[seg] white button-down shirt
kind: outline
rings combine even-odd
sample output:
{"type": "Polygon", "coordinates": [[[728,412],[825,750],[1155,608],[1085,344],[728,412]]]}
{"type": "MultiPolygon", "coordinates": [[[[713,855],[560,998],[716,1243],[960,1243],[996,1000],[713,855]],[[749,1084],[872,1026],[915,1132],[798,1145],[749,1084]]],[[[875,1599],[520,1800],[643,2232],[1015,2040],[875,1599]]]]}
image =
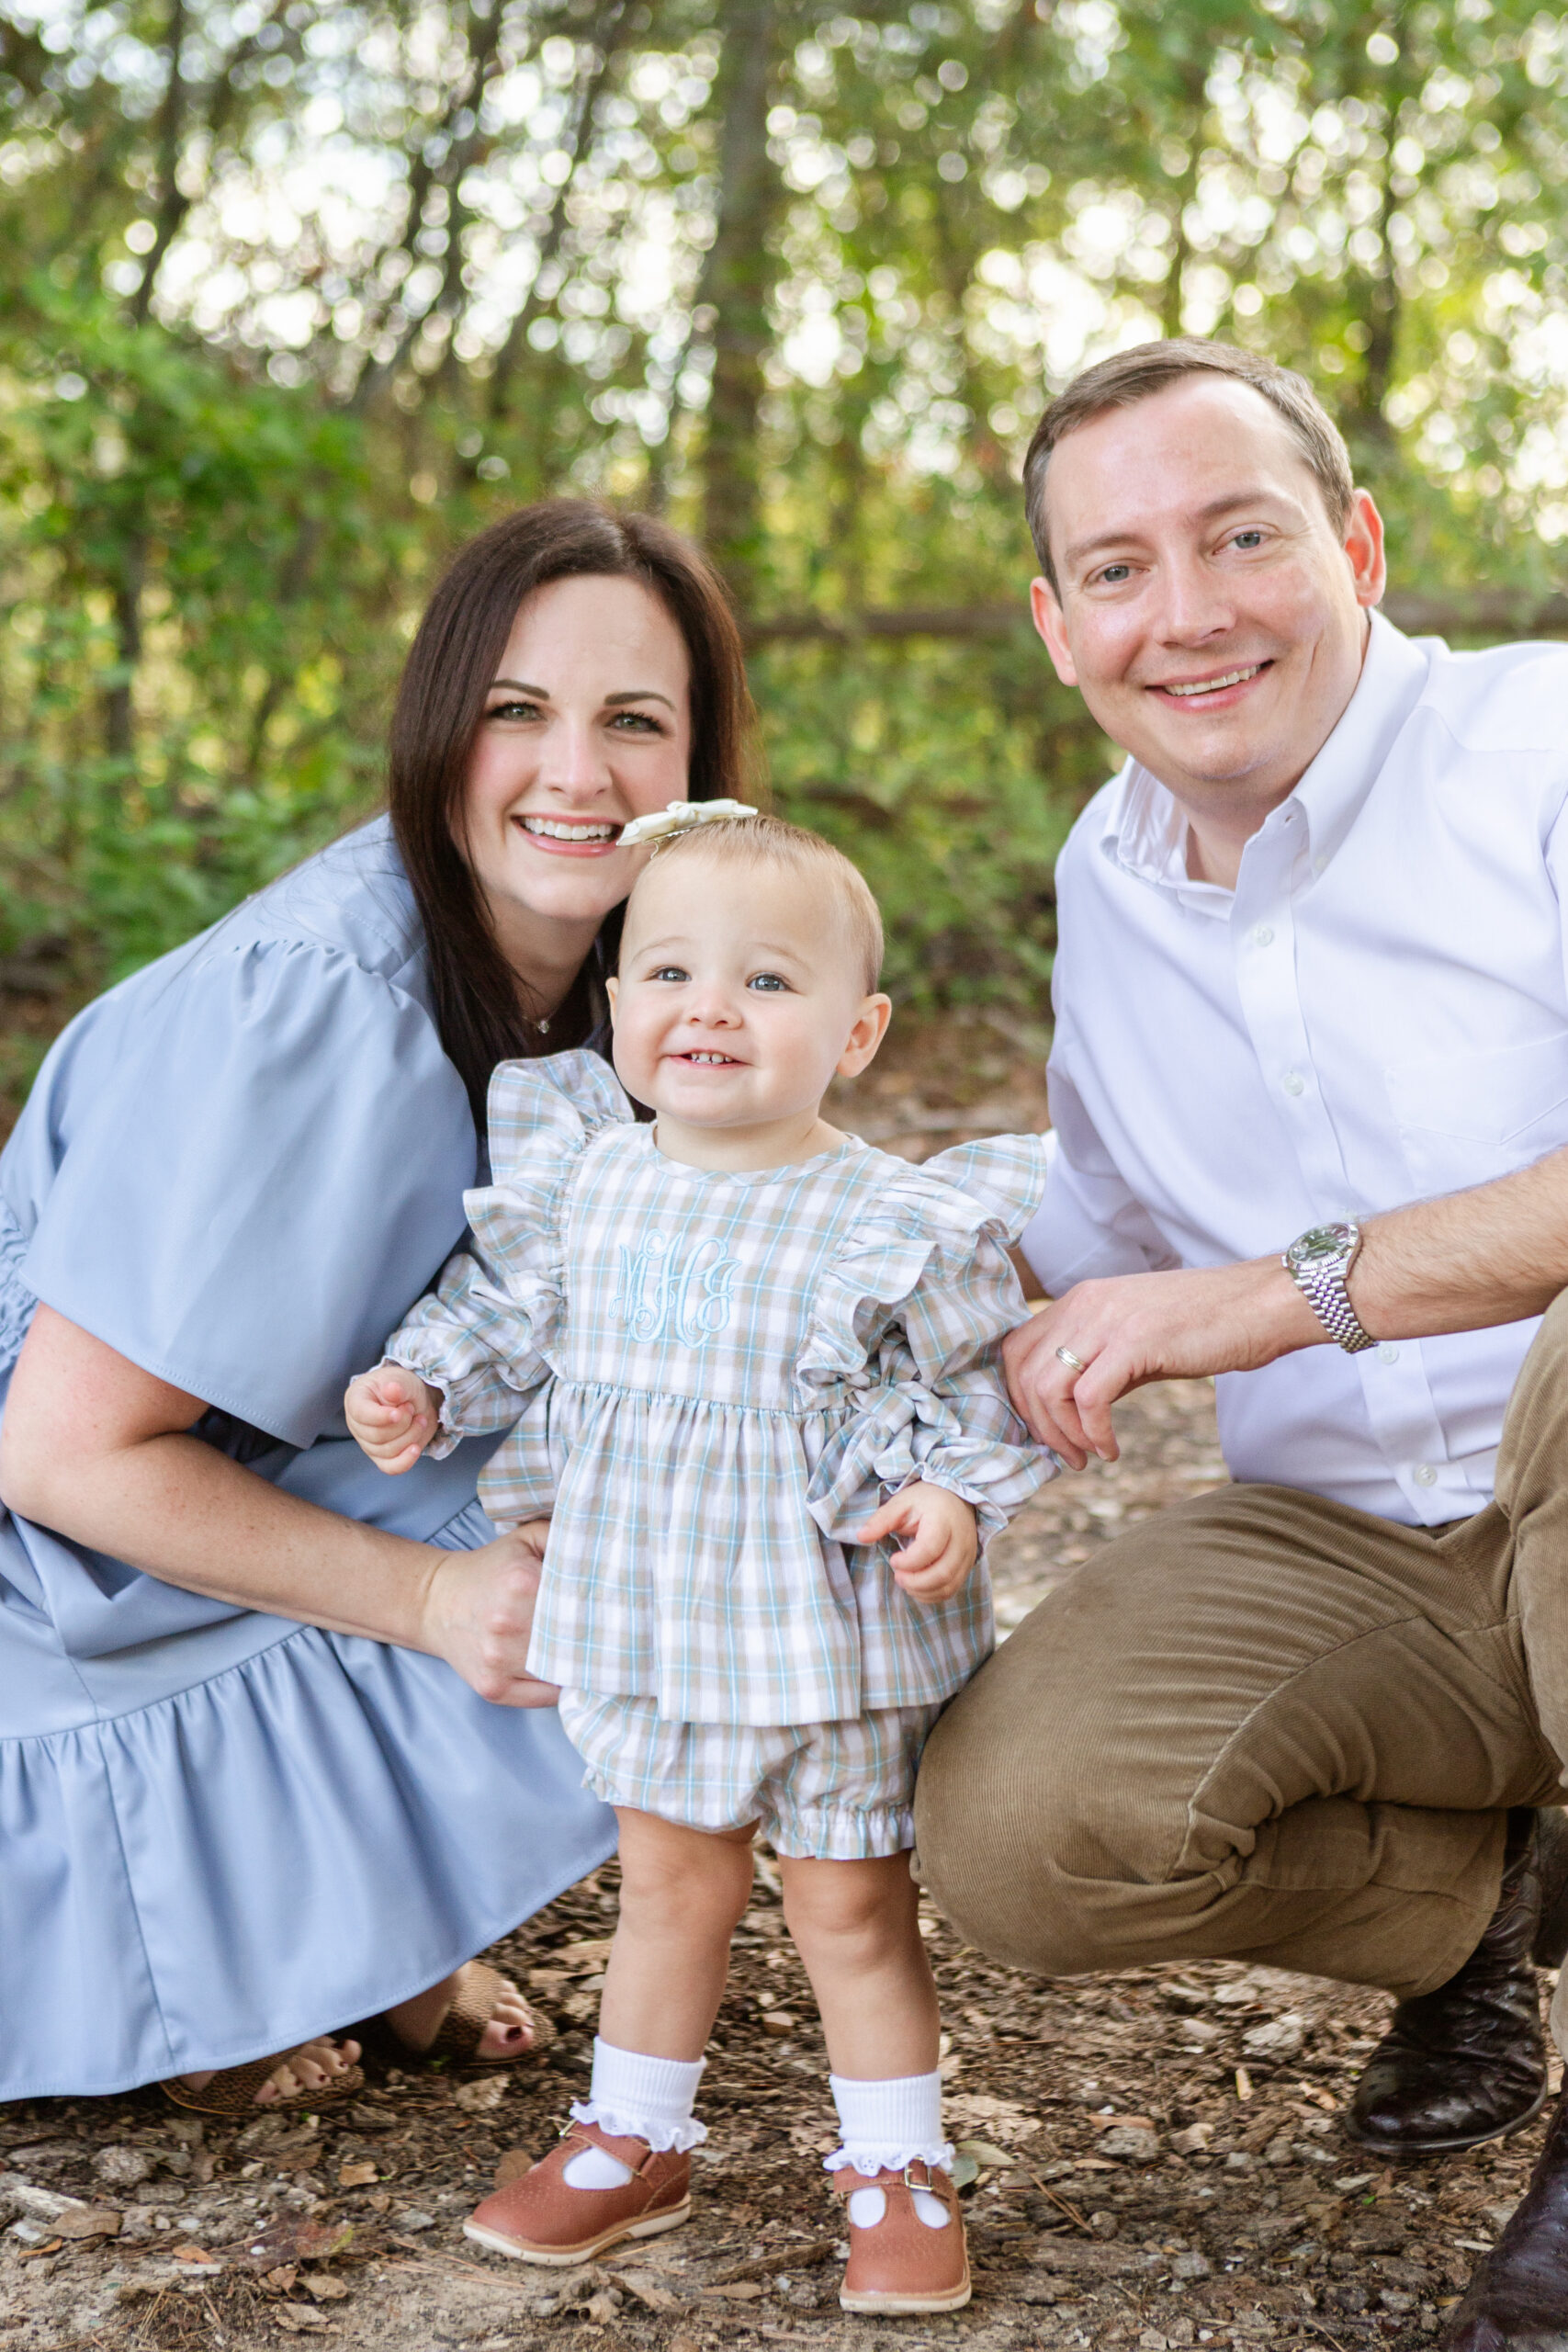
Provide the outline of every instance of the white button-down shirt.
{"type": "MultiPolygon", "coordinates": [[[[1568,846],[1568,649],[1536,644],[1457,654],[1437,639],[1410,640],[1376,615],[1361,679],[1344,717],[1295,789],[1246,845],[1235,892],[1187,877],[1187,822],[1167,788],[1134,761],[1100,791],[1076,826],[1057,867],[1060,933],[1049,1092],[1058,1144],[1043,1203],[1023,1248],[1052,1295],[1089,1276],[1223,1263],[1279,1250],[1310,1225],[1375,1213],[1495,1179],[1568,1142],[1568,994],[1562,899],[1568,846]]],[[[1221,1439],[1233,1477],[1306,1488],[1404,1523],[1436,1525],[1473,1513],[1490,1500],[1504,1410],[1535,1321],[1344,1352],[1320,1346],[1218,1382],[1221,1439]]]]}

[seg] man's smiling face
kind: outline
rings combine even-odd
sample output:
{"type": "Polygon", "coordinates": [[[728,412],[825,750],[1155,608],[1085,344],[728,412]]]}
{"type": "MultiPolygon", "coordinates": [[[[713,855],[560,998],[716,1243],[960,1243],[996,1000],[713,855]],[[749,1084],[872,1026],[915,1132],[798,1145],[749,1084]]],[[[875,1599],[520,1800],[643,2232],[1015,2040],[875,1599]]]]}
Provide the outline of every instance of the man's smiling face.
{"type": "Polygon", "coordinates": [[[1287,795],[1333,729],[1356,688],[1366,639],[1366,608],[1378,601],[1383,583],[1381,524],[1370,499],[1360,492],[1343,534],[1329,517],[1322,490],[1285,421],[1258,390],[1215,374],[1193,374],[1128,407],[1109,411],[1065,435],[1050,458],[1044,498],[1058,590],[1034,582],[1035,620],[1063,682],[1078,686],[1100,726],[1196,812],[1226,810],[1247,833],[1287,795]]]}

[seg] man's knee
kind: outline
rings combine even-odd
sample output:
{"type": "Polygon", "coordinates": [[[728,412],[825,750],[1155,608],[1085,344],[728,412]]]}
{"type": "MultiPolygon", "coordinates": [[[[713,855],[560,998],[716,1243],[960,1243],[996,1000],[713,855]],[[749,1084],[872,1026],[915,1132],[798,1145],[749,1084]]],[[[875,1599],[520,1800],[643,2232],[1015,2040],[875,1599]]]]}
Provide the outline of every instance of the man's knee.
{"type": "Polygon", "coordinates": [[[1028,1645],[1021,1632],[947,1710],[926,1746],[916,1792],[917,1872],[941,1908],[972,1944],[1008,1964],[1047,1974],[1071,1975],[1127,1963],[1125,1911],[1132,1890],[1165,1880],[1179,1847],[1183,1814],[1134,1785],[1136,1767],[1112,1690],[1079,1690],[1070,1726],[1033,1691],[1028,1645]]]}

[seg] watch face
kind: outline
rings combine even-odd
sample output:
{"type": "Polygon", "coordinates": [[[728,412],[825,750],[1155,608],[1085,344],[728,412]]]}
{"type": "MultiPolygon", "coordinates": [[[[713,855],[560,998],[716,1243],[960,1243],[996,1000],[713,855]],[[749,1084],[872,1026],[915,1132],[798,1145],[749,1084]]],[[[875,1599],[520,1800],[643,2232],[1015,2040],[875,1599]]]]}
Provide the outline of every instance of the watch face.
{"type": "Polygon", "coordinates": [[[1344,1223],[1336,1223],[1309,1229],[1293,1243],[1289,1254],[1295,1264],[1303,1265],[1341,1256],[1352,1239],[1352,1228],[1344,1223]]]}

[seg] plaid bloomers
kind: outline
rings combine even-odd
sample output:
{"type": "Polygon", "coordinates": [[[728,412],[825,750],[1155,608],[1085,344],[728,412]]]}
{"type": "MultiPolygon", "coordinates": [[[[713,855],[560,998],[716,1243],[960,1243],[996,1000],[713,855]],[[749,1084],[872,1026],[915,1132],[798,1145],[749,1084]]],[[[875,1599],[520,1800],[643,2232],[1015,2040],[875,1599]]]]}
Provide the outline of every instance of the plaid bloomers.
{"type": "Polygon", "coordinates": [[[674,1723],[661,1719],[652,1700],[566,1690],[558,1702],[562,1726],[586,1765],[585,1783],[604,1801],[705,1831],[719,1832],[757,1825],[779,1855],[793,1859],[862,1860],[897,1854],[913,1847],[912,1791],[921,1749],[942,1708],[940,1704],[872,1710],[857,1717],[801,1726],[674,1723]]]}

